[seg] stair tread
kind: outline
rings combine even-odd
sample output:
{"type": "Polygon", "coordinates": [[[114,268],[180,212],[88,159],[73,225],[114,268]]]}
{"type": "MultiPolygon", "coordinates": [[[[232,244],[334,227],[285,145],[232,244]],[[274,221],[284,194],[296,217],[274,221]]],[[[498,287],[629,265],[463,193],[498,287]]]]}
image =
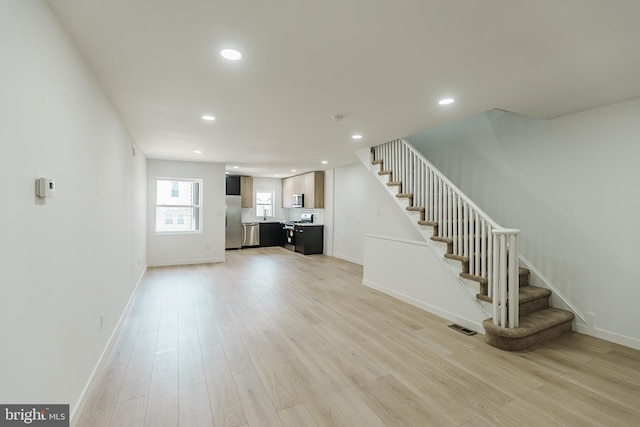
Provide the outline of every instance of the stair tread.
{"type": "Polygon", "coordinates": [[[473,275],[469,273],[462,272],[458,274],[460,277],[477,282],[484,285],[488,284],[488,279],[484,277],[480,276],[473,275]]]}
{"type": "Polygon", "coordinates": [[[529,336],[539,332],[572,320],[575,316],[572,312],[552,307],[541,310],[531,313],[520,318],[519,327],[515,328],[503,328],[498,325],[494,325],[492,319],[488,319],[482,322],[486,332],[496,335],[508,338],[521,338],[529,336]]]}
{"type": "Polygon", "coordinates": [[[383,162],[383,160],[381,159],[376,160],[372,161],[372,164],[382,164],[383,162]]]}
{"type": "Polygon", "coordinates": [[[395,197],[402,198],[412,198],[414,197],[413,193],[399,193],[395,195],[397,196],[395,197]]]}
{"type": "Polygon", "coordinates": [[[436,221],[419,220],[418,223],[418,225],[422,225],[434,227],[438,226],[438,222],[436,221]]]}
{"type": "MultiPolygon", "coordinates": [[[[541,298],[545,298],[551,295],[552,292],[548,289],[529,285],[519,287],[519,304],[524,304],[541,298]]],[[[491,302],[493,301],[491,297],[484,295],[479,294],[475,296],[482,301],[491,302]]]]}
{"type": "Polygon", "coordinates": [[[551,291],[549,289],[528,285],[519,288],[519,303],[521,304],[535,300],[541,298],[547,297],[551,295],[551,291]]]}
{"type": "Polygon", "coordinates": [[[425,210],[425,208],[423,207],[415,206],[412,206],[405,208],[410,211],[415,211],[424,212],[425,210]]]}
{"type": "MultiPolygon", "coordinates": [[[[467,257],[460,255],[445,253],[444,256],[445,258],[462,262],[469,262],[468,257],[467,257]]],[[[433,239],[433,240],[447,243],[445,238],[439,238],[437,239],[433,239]]]]}

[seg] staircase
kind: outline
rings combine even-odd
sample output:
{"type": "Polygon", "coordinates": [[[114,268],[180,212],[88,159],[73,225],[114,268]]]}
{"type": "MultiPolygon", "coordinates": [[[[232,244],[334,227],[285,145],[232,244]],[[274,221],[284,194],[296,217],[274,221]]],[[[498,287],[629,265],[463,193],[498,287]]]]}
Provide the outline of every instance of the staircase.
{"type": "Polygon", "coordinates": [[[372,170],[389,191],[405,208],[406,214],[413,218],[416,225],[426,239],[446,245],[445,258],[460,262],[460,277],[478,283],[479,291],[475,298],[493,304],[493,317],[484,321],[485,341],[492,346],[505,350],[517,351],[569,331],[574,317],[573,312],[549,307],[550,290],[529,285],[530,270],[519,267],[518,242],[519,230],[501,228],[405,140],[394,140],[371,149],[372,170]]]}

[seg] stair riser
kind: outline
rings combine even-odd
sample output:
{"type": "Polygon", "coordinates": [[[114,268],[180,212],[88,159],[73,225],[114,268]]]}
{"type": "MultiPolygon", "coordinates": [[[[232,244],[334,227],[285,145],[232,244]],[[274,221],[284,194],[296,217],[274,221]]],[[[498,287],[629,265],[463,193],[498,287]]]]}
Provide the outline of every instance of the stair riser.
{"type": "MultiPolygon", "coordinates": [[[[534,312],[542,310],[549,308],[549,296],[545,296],[532,300],[524,302],[520,302],[519,311],[520,316],[525,316],[534,312]]],[[[492,303],[492,299],[486,295],[478,294],[475,296],[480,300],[490,303],[492,303]]]]}
{"type": "Polygon", "coordinates": [[[525,303],[521,303],[519,306],[519,312],[520,316],[524,316],[537,311],[542,310],[549,307],[549,295],[535,300],[529,301],[525,303]]]}

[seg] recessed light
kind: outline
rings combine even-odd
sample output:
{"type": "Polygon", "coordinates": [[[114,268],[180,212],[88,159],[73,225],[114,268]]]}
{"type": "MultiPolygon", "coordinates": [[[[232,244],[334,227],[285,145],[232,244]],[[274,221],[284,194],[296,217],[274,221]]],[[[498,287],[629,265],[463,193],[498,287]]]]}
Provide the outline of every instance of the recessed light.
{"type": "Polygon", "coordinates": [[[360,134],[354,134],[353,136],[352,134],[352,139],[357,140],[363,139],[361,138],[364,137],[360,134]]]}
{"type": "Polygon", "coordinates": [[[298,170],[295,169],[291,169],[291,172],[295,172],[298,170]]]}
{"type": "Polygon", "coordinates": [[[220,53],[223,58],[230,60],[239,60],[242,56],[242,54],[238,51],[234,49],[223,49],[220,53]]]}
{"type": "Polygon", "coordinates": [[[325,160],[324,160],[320,162],[323,164],[327,164],[329,162],[325,160]]]}
{"type": "Polygon", "coordinates": [[[196,154],[202,154],[202,151],[198,150],[197,150],[192,151],[196,154]]]}
{"type": "Polygon", "coordinates": [[[229,172],[227,171],[225,171],[225,174],[229,174],[229,172]]]}
{"type": "Polygon", "coordinates": [[[202,118],[203,120],[210,121],[214,121],[215,119],[215,117],[211,115],[203,115],[202,118]]]}
{"type": "Polygon", "coordinates": [[[451,98],[444,98],[438,101],[439,105],[447,105],[451,104],[455,102],[455,99],[451,98]]]}
{"type": "Polygon", "coordinates": [[[233,166],[234,169],[238,169],[240,167],[236,165],[237,166],[233,166]]]}

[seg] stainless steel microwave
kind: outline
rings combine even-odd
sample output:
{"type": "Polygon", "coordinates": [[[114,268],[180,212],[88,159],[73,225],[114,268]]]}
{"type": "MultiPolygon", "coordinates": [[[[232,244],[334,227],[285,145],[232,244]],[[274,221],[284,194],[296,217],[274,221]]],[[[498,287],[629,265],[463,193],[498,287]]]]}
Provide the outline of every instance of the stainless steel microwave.
{"type": "Polygon", "coordinates": [[[304,207],[304,195],[302,194],[295,194],[291,197],[293,198],[292,203],[292,207],[304,207]]]}

